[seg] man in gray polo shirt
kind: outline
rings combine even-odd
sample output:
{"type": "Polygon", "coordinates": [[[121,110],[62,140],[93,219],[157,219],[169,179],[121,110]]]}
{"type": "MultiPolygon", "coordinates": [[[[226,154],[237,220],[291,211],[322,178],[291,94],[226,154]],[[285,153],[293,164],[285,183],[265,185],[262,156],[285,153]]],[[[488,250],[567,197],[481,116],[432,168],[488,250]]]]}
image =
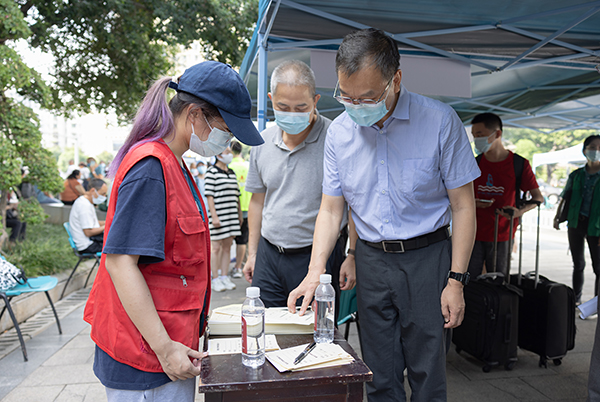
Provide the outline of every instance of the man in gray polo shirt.
{"type": "MultiPolygon", "coordinates": [[[[311,254],[314,228],[322,197],[323,156],[326,133],[331,121],[317,113],[316,106],[321,95],[316,94],[314,72],[302,61],[292,60],[280,64],[272,73],[270,98],[272,102],[277,125],[262,131],[265,145],[251,149],[250,164],[245,190],[252,193],[248,214],[249,237],[247,262],[244,268],[244,275],[249,282],[261,289],[261,298],[267,307],[286,306],[289,292],[299,284],[307,273],[311,254]]],[[[353,255],[349,257],[339,272],[344,260],[345,235],[340,235],[327,264],[327,273],[332,274],[334,286],[339,296],[338,282],[342,289],[352,289],[355,280],[353,255]]],[[[347,227],[345,218],[340,229],[347,227]]]]}

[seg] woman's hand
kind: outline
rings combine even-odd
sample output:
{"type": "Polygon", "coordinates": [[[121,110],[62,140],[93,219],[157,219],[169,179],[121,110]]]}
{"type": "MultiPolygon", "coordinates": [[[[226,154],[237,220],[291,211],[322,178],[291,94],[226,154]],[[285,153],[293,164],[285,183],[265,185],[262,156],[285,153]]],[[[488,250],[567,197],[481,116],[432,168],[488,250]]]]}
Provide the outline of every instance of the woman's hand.
{"type": "Polygon", "coordinates": [[[178,342],[172,341],[164,347],[158,350],[154,350],[164,371],[172,381],[189,379],[198,376],[201,370],[201,360],[209,354],[196,351],[178,342]]]}

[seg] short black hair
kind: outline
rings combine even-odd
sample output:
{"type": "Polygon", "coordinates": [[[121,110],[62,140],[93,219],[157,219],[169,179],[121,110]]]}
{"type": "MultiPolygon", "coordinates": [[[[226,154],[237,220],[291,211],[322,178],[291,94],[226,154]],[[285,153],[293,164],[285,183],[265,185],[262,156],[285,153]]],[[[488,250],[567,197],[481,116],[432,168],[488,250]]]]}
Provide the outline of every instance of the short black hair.
{"type": "Polygon", "coordinates": [[[493,113],[482,113],[477,115],[472,119],[471,124],[472,125],[479,123],[483,123],[486,128],[490,130],[494,130],[498,129],[502,131],[503,127],[501,118],[497,115],[493,113]]]}
{"type": "Polygon", "coordinates": [[[232,141],[230,147],[233,154],[238,155],[242,152],[242,146],[240,142],[236,141],[232,141]]]}
{"type": "Polygon", "coordinates": [[[90,189],[93,188],[97,190],[101,189],[103,185],[105,185],[106,184],[104,180],[97,178],[92,178],[89,183],[89,187],[90,189]]]}
{"type": "Polygon", "coordinates": [[[589,146],[591,142],[597,139],[600,139],[600,135],[590,135],[592,136],[588,136],[584,141],[583,146],[583,150],[584,152],[588,145],[589,146]]]}
{"type": "Polygon", "coordinates": [[[380,71],[384,79],[391,79],[400,66],[400,55],[395,41],[381,30],[373,28],[369,28],[353,32],[345,36],[337,51],[336,60],[336,73],[340,73],[350,76],[366,66],[375,65],[380,71]]]}

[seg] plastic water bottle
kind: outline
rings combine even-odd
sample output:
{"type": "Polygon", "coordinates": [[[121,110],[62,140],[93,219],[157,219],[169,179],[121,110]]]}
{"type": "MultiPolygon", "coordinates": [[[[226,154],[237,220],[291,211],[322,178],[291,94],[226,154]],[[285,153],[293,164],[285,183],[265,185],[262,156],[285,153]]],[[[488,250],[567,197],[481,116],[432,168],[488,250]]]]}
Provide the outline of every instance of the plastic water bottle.
{"type": "Polygon", "coordinates": [[[248,367],[255,368],[262,366],[265,361],[265,307],[263,303],[260,299],[260,289],[257,287],[248,287],[246,290],[247,297],[242,306],[242,311],[241,315],[242,323],[242,364],[248,367]]]}
{"type": "Polygon", "coordinates": [[[335,291],[331,283],[331,275],[327,274],[322,274],[320,277],[320,283],[315,292],[315,300],[313,306],[315,321],[314,341],[318,343],[332,343],[334,336],[334,320],[335,298],[335,291]]]}

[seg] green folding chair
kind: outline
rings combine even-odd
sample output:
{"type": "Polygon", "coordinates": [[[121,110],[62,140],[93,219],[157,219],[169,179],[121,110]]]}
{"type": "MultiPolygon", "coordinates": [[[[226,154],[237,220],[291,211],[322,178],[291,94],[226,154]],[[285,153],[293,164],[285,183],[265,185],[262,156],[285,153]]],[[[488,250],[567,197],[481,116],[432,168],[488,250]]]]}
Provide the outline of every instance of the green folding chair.
{"type": "Polygon", "coordinates": [[[337,324],[339,328],[342,324],[346,324],[344,337],[347,341],[349,335],[350,327],[351,322],[355,322],[357,326],[357,329],[360,329],[357,307],[356,288],[349,290],[345,290],[341,292],[340,297],[340,304],[338,317],[339,317],[337,324]]]}

